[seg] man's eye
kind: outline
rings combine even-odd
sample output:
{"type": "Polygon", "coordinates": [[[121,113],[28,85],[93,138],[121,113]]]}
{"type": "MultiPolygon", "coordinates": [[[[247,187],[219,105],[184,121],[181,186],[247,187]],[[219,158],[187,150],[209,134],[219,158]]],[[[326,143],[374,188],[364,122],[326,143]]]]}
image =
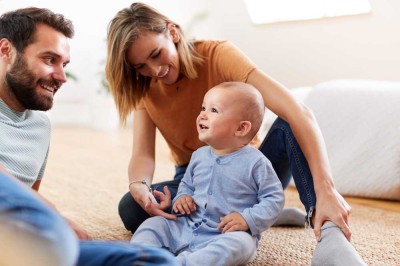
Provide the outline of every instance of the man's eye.
{"type": "Polygon", "coordinates": [[[218,113],[218,110],[214,108],[213,109],[212,107],[211,112],[218,113]]]}
{"type": "Polygon", "coordinates": [[[45,59],[46,63],[51,64],[54,62],[54,58],[52,57],[48,57],[46,58],[45,59]]]}

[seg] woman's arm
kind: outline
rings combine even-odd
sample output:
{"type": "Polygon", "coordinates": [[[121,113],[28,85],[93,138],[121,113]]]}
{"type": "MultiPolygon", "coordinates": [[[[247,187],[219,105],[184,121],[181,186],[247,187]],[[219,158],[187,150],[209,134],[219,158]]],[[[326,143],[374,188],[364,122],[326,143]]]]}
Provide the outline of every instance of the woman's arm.
{"type": "Polygon", "coordinates": [[[313,177],[313,181],[317,199],[317,204],[314,219],[314,233],[319,240],[321,226],[325,221],[329,220],[333,222],[342,230],[350,241],[351,232],[348,226],[348,218],[350,207],[343,199],[336,190],[333,182],[331,170],[323,137],[316,120],[311,110],[302,103],[295,99],[287,89],[257,68],[248,77],[247,83],[251,84],[257,88],[262,94],[266,107],[290,124],[290,126],[306,158],[313,177]]]}
{"type": "Polygon", "coordinates": [[[151,185],[155,168],[155,149],[156,127],[145,109],[142,109],[134,112],[133,134],[133,140],[132,155],[130,161],[128,170],[129,182],[129,189],[131,194],[137,203],[151,216],[159,215],[173,220],[175,216],[164,212],[165,206],[162,200],[159,205],[152,194],[147,187],[151,185]],[[139,181],[146,181],[147,186],[144,184],[139,181]]]}
{"type": "MultiPolygon", "coordinates": [[[[133,142],[132,153],[128,170],[129,182],[145,180],[149,186],[152,182],[155,167],[155,146],[156,128],[150,117],[145,109],[142,109],[134,112],[133,133],[133,142]]],[[[131,193],[133,191],[138,192],[142,190],[146,190],[147,188],[144,184],[138,183],[133,183],[130,188],[131,193]]]]}

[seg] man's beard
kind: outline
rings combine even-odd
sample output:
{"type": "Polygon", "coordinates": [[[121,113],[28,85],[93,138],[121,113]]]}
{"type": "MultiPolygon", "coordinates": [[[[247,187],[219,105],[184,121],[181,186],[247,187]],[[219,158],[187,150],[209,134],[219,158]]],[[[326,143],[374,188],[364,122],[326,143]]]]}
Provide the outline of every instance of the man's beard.
{"type": "Polygon", "coordinates": [[[26,62],[22,55],[18,54],[16,60],[11,68],[9,72],[6,73],[6,81],[8,88],[12,91],[16,98],[19,102],[25,109],[46,111],[52,108],[53,102],[53,97],[51,96],[39,93],[36,88],[40,84],[45,84],[53,87],[56,86],[56,88],[53,93],[54,94],[61,85],[61,82],[53,79],[43,79],[41,78],[37,80],[35,75],[29,70],[26,62]]]}

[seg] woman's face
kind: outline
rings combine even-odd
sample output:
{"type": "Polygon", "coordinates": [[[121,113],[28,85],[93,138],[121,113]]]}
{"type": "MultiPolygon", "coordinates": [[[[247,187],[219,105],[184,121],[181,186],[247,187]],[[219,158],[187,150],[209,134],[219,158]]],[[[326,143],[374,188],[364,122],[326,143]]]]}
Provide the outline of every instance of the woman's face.
{"type": "Polygon", "coordinates": [[[175,44],[179,41],[179,37],[177,37],[176,33],[169,31],[166,34],[147,31],[143,31],[139,36],[131,45],[128,49],[127,54],[127,59],[131,66],[141,75],[158,79],[168,85],[175,83],[178,79],[179,75],[179,56],[175,44]]]}

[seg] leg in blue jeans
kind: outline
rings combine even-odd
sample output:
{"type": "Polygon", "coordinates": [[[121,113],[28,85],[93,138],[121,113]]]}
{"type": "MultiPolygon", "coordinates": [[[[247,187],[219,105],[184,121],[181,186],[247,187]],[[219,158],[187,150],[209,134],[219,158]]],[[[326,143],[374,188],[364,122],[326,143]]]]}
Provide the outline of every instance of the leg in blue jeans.
{"type": "Polygon", "coordinates": [[[105,241],[80,241],[80,254],[77,266],[126,266],[137,265],[160,266],[178,265],[178,263],[174,256],[169,252],[163,249],[146,246],[139,244],[135,244],[127,242],[105,241]]]}
{"type": "Polygon", "coordinates": [[[128,242],[96,241],[78,241],[74,233],[61,216],[46,205],[27,187],[15,179],[0,172],[0,248],[1,252],[0,265],[5,266],[24,265],[37,266],[71,266],[75,265],[90,266],[156,265],[177,265],[176,259],[167,251],[137,244],[133,245],[128,242]]]}
{"type": "Polygon", "coordinates": [[[301,200],[310,218],[315,207],[316,203],[316,196],[313,183],[313,179],[306,159],[298,144],[288,123],[278,117],[272,126],[260,147],[260,151],[270,160],[281,182],[284,190],[288,185],[292,177],[292,175],[301,200]]]}
{"type": "MultiPolygon", "coordinates": [[[[129,191],[124,195],[120,201],[118,209],[122,221],[126,229],[134,233],[143,221],[150,217],[142,208],[133,198],[129,191]]],[[[163,186],[167,185],[171,193],[172,200],[176,196],[179,184],[185,173],[187,165],[176,167],[176,172],[173,180],[154,184],[151,186],[153,190],[163,191],[163,186]]],[[[166,211],[171,213],[171,209],[166,211]]]]}
{"type": "Polygon", "coordinates": [[[37,198],[31,190],[16,179],[8,176],[0,172],[0,248],[1,252],[0,261],[0,265],[35,265],[48,266],[60,265],[71,266],[75,264],[78,256],[78,242],[74,233],[66,223],[63,218],[37,198]]]}

